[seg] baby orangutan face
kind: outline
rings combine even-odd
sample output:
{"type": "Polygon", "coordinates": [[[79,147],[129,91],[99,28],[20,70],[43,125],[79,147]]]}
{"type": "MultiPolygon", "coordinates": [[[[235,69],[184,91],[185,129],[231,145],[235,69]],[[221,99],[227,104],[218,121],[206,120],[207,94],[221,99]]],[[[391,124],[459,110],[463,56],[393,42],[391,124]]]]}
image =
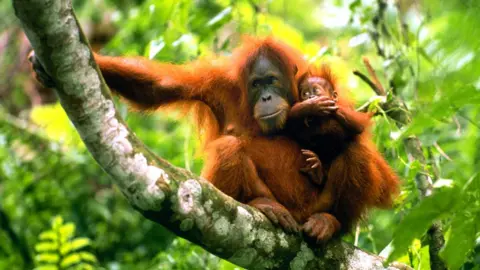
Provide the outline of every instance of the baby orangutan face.
{"type": "Polygon", "coordinates": [[[299,96],[301,101],[304,101],[308,99],[321,96],[325,96],[330,98],[336,101],[337,99],[337,94],[330,82],[323,78],[319,77],[308,77],[301,82],[299,86],[300,92],[299,96]]]}

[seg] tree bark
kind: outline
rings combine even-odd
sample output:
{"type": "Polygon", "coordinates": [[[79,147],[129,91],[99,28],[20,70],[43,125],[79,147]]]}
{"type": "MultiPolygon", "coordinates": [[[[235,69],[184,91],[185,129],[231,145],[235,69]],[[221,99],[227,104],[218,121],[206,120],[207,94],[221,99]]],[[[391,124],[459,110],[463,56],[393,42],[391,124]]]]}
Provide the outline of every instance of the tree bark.
{"type": "MultiPolygon", "coordinates": [[[[177,168],[153,154],[139,141],[127,127],[116,111],[109,91],[93,58],[88,42],[83,34],[73,11],[70,0],[13,0],[15,14],[19,18],[39,60],[55,82],[60,102],[78,131],[88,149],[98,163],[114,180],[132,206],[146,217],[166,227],[178,235],[203,247],[210,252],[240,266],[251,269],[383,269],[383,258],[370,254],[338,240],[334,240],[324,248],[310,246],[304,242],[301,236],[289,234],[272,225],[268,219],[256,209],[240,203],[222,193],[208,182],[183,169],[177,168]]],[[[409,267],[395,263],[388,269],[405,269],[409,267]]]]}

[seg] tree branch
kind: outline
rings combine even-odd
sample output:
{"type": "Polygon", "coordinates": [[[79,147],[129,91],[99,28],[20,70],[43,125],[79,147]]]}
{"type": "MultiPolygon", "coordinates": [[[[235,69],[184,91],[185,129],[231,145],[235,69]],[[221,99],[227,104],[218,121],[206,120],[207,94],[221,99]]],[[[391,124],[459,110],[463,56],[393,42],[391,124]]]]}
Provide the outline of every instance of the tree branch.
{"type": "Polygon", "coordinates": [[[367,57],[363,57],[363,62],[370,76],[373,80],[375,84],[377,90],[376,91],[377,95],[386,96],[387,93],[384,88],[377,76],[375,71],[371,65],[369,60],[367,57]]]}
{"type": "MultiPolygon", "coordinates": [[[[183,169],[177,168],[166,161],[157,157],[142,144],[127,127],[116,111],[109,91],[94,60],[87,41],[72,10],[71,1],[63,0],[13,0],[15,12],[22,23],[36,53],[47,73],[51,74],[56,85],[60,102],[78,131],[90,152],[102,168],[109,173],[133,207],[146,217],[166,227],[178,235],[203,247],[208,251],[243,267],[253,269],[304,269],[318,268],[351,269],[383,269],[383,258],[362,251],[338,240],[330,242],[325,250],[307,245],[300,236],[287,234],[279,228],[273,226],[267,218],[256,209],[240,203],[222,193],[208,182],[183,169]]],[[[392,264],[390,269],[406,269],[404,265],[392,264]]]]}
{"type": "Polygon", "coordinates": [[[353,74],[357,76],[362,80],[369,85],[372,90],[378,95],[385,95],[385,92],[376,85],[378,84],[375,83],[366,75],[357,70],[355,70],[354,69],[353,74]]]}

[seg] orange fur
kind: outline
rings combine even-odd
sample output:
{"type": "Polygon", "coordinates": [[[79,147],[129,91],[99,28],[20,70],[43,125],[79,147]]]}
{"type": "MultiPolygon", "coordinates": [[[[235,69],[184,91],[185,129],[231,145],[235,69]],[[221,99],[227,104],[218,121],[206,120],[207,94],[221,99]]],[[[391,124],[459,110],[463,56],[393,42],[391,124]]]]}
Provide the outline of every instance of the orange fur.
{"type": "MultiPolygon", "coordinates": [[[[340,221],[342,232],[348,232],[356,221],[361,218],[368,208],[375,207],[387,207],[392,205],[392,197],[398,192],[399,179],[376,148],[367,129],[371,118],[368,114],[357,112],[353,109],[353,102],[346,96],[345,91],[339,88],[328,66],[324,65],[320,68],[312,67],[299,76],[299,85],[305,80],[311,77],[318,77],[327,80],[338,94],[337,111],[330,115],[315,116],[308,113],[296,113],[294,118],[290,119],[287,128],[288,133],[299,142],[302,147],[312,150],[317,154],[323,167],[327,168],[327,177],[325,186],[320,197],[328,198],[313,206],[330,213],[340,221]],[[305,117],[310,119],[308,127],[304,121],[305,117]]],[[[293,106],[292,111],[302,111],[297,108],[305,109],[300,103],[293,106]]]]}

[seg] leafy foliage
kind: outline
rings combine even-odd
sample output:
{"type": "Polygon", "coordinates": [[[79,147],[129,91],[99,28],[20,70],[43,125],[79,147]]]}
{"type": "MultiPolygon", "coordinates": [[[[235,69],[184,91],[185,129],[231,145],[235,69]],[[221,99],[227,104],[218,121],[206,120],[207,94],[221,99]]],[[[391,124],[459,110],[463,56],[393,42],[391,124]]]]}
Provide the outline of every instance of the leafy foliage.
{"type": "Polygon", "coordinates": [[[35,246],[35,250],[36,254],[35,258],[36,266],[35,270],[48,270],[71,269],[86,269],[84,270],[94,269],[94,267],[97,262],[95,255],[85,250],[91,245],[91,241],[89,238],[79,237],[75,238],[75,225],[72,223],[64,223],[63,218],[58,216],[53,218],[51,230],[44,231],[39,236],[39,240],[35,246]]]}
{"type": "Polygon", "coordinates": [[[222,260],[215,256],[206,252],[198,246],[192,246],[188,241],[178,238],[173,241],[171,247],[164,252],[158,254],[152,261],[152,265],[157,269],[169,269],[182,270],[199,269],[197,270],[206,269],[212,270],[210,269],[237,270],[241,268],[227,261],[222,260]]]}

